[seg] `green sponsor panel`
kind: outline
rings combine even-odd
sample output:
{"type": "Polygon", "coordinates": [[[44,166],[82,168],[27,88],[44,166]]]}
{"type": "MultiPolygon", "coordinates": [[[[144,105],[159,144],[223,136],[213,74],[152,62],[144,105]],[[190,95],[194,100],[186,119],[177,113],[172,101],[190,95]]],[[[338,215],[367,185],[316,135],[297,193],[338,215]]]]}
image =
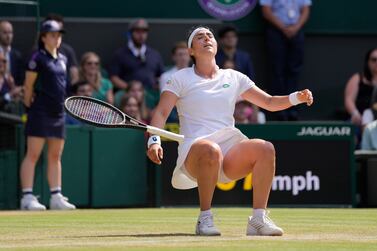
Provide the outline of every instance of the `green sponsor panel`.
{"type": "Polygon", "coordinates": [[[145,148],[145,141],[144,134],[140,131],[128,129],[112,129],[98,128],[92,131],[92,192],[91,203],[92,207],[114,207],[129,206],[146,205],[147,201],[147,172],[145,148]]]}
{"type": "Polygon", "coordinates": [[[62,160],[62,188],[63,194],[69,198],[69,201],[79,207],[88,207],[90,204],[90,161],[90,127],[73,126],[69,126],[66,131],[67,135],[62,160]]]}
{"type": "Polygon", "coordinates": [[[279,140],[348,140],[352,139],[354,127],[350,123],[338,122],[270,122],[263,125],[236,125],[244,134],[250,138],[257,138],[279,140]]]}
{"type": "MultiPolygon", "coordinates": [[[[90,206],[90,185],[89,181],[90,165],[90,127],[67,126],[66,133],[66,139],[62,159],[62,193],[69,198],[69,201],[79,207],[86,207],[90,206]]],[[[47,158],[47,144],[46,144],[40,158],[37,163],[35,171],[34,185],[33,190],[34,194],[39,197],[40,202],[49,207],[50,191],[47,176],[47,169],[48,165],[47,158]]],[[[21,162],[24,157],[24,154],[20,154],[21,162]]],[[[24,144],[22,139],[19,144],[24,144]]],[[[22,145],[21,149],[25,147],[22,145]]]]}
{"type": "Polygon", "coordinates": [[[0,209],[16,209],[18,206],[18,170],[17,151],[14,150],[10,151],[1,151],[0,154],[0,209]]]}
{"type": "MultiPolygon", "coordinates": [[[[281,122],[279,123],[269,123],[262,125],[236,125],[248,138],[259,138],[267,140],[273,143],[276,151],[276,171],[269,199],[269,205],[280,206],[347,206],[357,206],[354,160],[354,128],[350,123],[332,122],[281,122]]],[[[160,169],[160,188],[158,205],[166,206],[187,205],[198,205],[197,189],[185,190],[179,190],[172,188],[170,180],[177,156],[177,146],[169,142],[163,142],[165,157],[160,169]]],[[[251,205],[253,184],[251,175],[243,179],[225,184],[218,184],[213,199],[213,205],[251,205]]]]}

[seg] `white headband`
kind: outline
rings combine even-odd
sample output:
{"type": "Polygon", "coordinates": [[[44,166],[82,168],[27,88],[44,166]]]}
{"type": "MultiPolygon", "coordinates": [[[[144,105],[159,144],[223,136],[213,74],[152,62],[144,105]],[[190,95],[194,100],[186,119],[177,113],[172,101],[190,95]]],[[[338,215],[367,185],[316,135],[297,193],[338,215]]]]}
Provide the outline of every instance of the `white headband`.
{"type": "Polygon", "coordinates": [[[191,48],[192,42],[192,41],[194,37],[199,31],[203,30],[207,30],[210,31],[207,28],[203,27],[199,27],[195,29],[190,35],[188,39],[188,48],[191,48]]]}

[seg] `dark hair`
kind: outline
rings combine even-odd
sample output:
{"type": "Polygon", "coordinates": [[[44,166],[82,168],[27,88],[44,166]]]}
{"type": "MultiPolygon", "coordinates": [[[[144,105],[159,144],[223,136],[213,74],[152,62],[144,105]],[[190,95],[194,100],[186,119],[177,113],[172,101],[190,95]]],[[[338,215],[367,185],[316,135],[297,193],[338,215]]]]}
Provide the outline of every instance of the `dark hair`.
{"type": "Polygon", "coordinates": [[[79,87],[87,85],[90,85],[90,83],[86,81],[80,81],[76,83],[72,85],[71,84],[70,91],[72,94],[76,94],[79,88],[79,87]]]}
{"type": "Polygon", "coordinates": [[[50,20],[54,20],[61,23],[64,23],[64,19],[62,15],[55,13],[50,13],[45,17],[45,21],[50,20]]]}
{"type": "Polygon", "coordinates": [[[363,74],[365,78],[369,81],[373,80],[372,79],[372,75],[371,71],[369,67],[369,60],[372,53],[376,50],[377,50],[377,47],[375,47],[371,49],[367,51],[367,52],[364,59],[364,65],[363,74]]]}
{"type": "Polygon", "coordinates": [[[40,49],[45,49],[44,42],[42,40],[42,36],[43,36],[47,33],[39,33],[38,38],[37,45],[39,50],[40,49]]]}
{"type": "Polygon", "coordinates": [[[172,48],[171,53],[174,55],[177,49],[187,49],[187,43],[183,41],[178,41],[180,42],[175,43],[174,47],[172,48]]]}
{"type": "Polygon", "coordinates": [[[226,34],[226,33],[231,32],[237,33],[235,34],[238,35],[238,31],[236,27],[232,25],[227,25],[229,26],[225,26],[219,29],[218,33],[217,33],[219,38],[223,38],[226,34]]]}
{"type": "MultiPolygon", "coordinates": [[[[187,42],[189,38],[193,31],[198,28],[203,28],[207,29],[213,33],[214,34],[213,30],[207,26],[203,25],[198,25],[191,27],[188,32],[186,40],[187,42]]],[[[195,59],[191,54],[190,57],[193,63],[196,64],[196,60],[195,59]]]]}

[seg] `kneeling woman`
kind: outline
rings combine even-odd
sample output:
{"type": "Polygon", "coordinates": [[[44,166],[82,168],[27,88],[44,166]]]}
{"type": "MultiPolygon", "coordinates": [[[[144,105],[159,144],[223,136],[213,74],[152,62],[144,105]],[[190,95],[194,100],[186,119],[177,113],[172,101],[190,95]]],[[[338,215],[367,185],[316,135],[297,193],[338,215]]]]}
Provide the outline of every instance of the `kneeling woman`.
{"type": "MultiPolygon", "coordinates": [[[[301,103],[312,104],[313,100],[312,93],[308,89],[285,96],[271,96],[260,89],[245,75],[230,69],[220,69],[216,64],[215,57],[217,50],[217,43],[211,30],[205,27],[199,27],[190,32],[188,40],[188,48],[195,65],[190,68],[185,68],[175,73],[164,85],[158,106],[155,111],[150,125],[163,128],[167,118],[173,107],[177,107],[180,120],[180,129],[185,138],[184,142],[179,145],[177,164],[172,177],[172,183],[175,188],[182,189],[189,189],[198,186],[200,206],[200,213],[196,227],[196,235],[220,235],[220,231],[214,226],[211,206],[214,190],[217,182],[227,182],[240,179],[253,172],[253,215],[249,217],[246,231],[246,235],[283,235],[283,230],[275,224],[268,216],[266,210],[268,199],[275,170],[275,151],[272,143],[259,139],[249,139],[235,128],[233,114],[237,99],[240,95],[246,100],[269,111],[279,111],[301,103]]],[[[151,137],[148,143],[148,156],[153,162],[160,164],[164,152],[155,136],[151,137]]]]}

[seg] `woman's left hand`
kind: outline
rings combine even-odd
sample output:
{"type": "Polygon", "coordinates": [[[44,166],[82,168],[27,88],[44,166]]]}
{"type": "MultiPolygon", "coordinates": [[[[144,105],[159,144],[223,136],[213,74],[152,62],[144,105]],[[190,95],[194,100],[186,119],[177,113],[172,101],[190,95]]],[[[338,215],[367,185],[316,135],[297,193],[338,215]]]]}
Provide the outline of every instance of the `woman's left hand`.
{"type": "Polygon", "coordinates": [[[311,106],[313,103],[313,97],[312,93],[309,89],[305,89],[301,91],[298,91],[297,96],[298,100],[303,103],[305,103],[309,106],[311,106]]]}

